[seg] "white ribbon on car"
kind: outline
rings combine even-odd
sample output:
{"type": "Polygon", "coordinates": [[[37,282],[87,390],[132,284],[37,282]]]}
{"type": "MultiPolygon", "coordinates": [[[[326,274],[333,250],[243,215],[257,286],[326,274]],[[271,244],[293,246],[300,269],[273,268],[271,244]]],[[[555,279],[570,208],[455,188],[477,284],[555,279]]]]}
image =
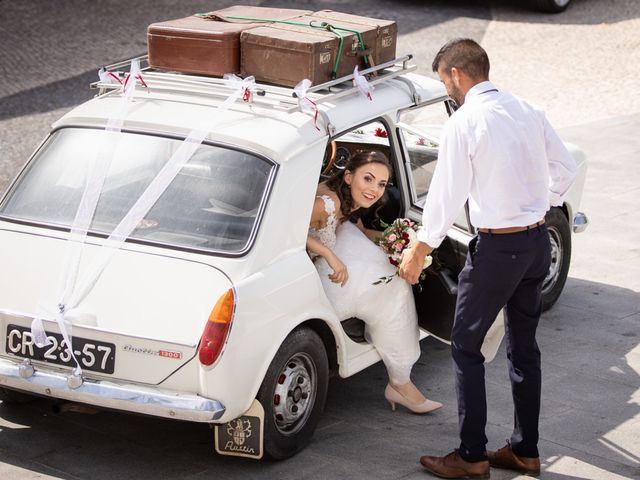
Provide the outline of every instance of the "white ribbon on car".
{"type": "Polygon", "coordinates": [[[317,120],[319,112],[316,102],[307,97],[307,93],[312,84],[312,82],[308,79],[304,79],[296,85],[294,89],[294,93],[297,99],[300,110],[304,113],[313,117],[315,130],[321,131],[317,124],[317,120]]]}
{"type": "Polygon", "coordinates": [[[373,87],[369,83],[365,77],[359,73],[357,65],[353,71],[354,78],[354,82],[356,86],[362,95],[370,101],[373,101],[372,93],[373,87]]]}
{"type": "MultiPolygon", "coordinates": [[[[83,278],[78,285],[77,278],[82,250],[97,204],[115,148],[115,139],[110,136],[113,132],[120,132],[136,82],[125,82],[123,100],[119,113],[108,121],[102,152],[94,159],[76,217],[72,226],[68,244],[68,253],[63,281],[62,293],[54,315],[70,353],[76,364],[73,375],[80,375],[82,370],[72,348],[71,324],[73,319],[87,318],[84,314],[76,308],[92,290],[114,254],[118,250],[162,194],[205,139],[208,129],[193,129],[109,236],[103,246],[109,248],[83,278]]],[[[226,111],[239,97],[248,102],[255,83],[254,76],[243,79],[232,74],[225,74],[224,79],[237,89],[217,109],[226,111]]],[[[41,319],[46,315],[39,315],[33,320],[31,329],[35,344],[40,347],[46,346],[48,340],[41,319]]],[[[133,61],[129,76],[141,80],[137,61],[133,61]]]]}
{"type": "Polygon", "coordinates": [[[224,74],[223,79],[232,86],[236,86],[238,89],[223,102],[218,109],[225,110],[241,96],[242,96],[244,102],[249,102],[251,98],[251,95],[255,87],[255,80],[254,76],[250,76],[243,79],[234,74],[224,74]]]}
{"type": "MultiPolygon", "coordinates": [[[[71,227],[66,249],[64,267],[57,296],[59,300],[54,312],[49,308],[43,307],[37,314],[32,322],[31,331],[34,342],[39,348],[49,344],[42,321],[43,317],[53,317],[58,325],[68,350],[76,365],[73,373],[79,375],[81,371],[79,363],[73,351],[71,341],[71,320],[79,315],[75,308],[75,304],[70,303],[69,299],[75,288],[83,247],[114,152],[118,142],[118,138],[135,89],[135,82],[130,82],[128,86],[122,86],[123,92],[122,100],[117,113],[108,120],[102,142],[95,155],[91,156],[85,180],[85,185],[78,209],[71,227]]],[[[139,75],[140,68],[137,60],[133,60],[129,72],[134,75],[139,75]]],[[[101,81],[105,78],[113,78],[103,70],[99,74],[101,81]]]]}
{"type": "Polygon", "coordinates": [[[122,84],[122,82],[118,76],[112,72],[107,70],[103,66],[98,72],[99,79],[101,83],[110,84],[122,84]]]}

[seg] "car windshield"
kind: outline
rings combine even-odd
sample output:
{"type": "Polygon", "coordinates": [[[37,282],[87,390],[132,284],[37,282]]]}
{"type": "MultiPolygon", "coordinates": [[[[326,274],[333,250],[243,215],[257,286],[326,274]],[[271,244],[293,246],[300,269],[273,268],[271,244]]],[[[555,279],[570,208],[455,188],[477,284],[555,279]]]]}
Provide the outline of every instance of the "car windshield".
{"type": "MultiPolygon", "coordinates": [[[[55,226],[70,227],[73,223],[85,186],[88,166],[93,158],[112,158],[99,199],[91,227],[91,231],[109,235],[127,213],[183,141],[169,138],[135,133],[116,133],[115,140],[103,145],[114,150],[112,156],[98,153],[106,135],[105,130],[74,128],[66,128],[54,132],[29,164],[0,207],[0,214],[8,218],[55,226]]],[[[202,144],[173,180],[131,235],[131,238],[173,246],[236,253],[246,250],[253,235],[274,166],[271,162],[245,152],[224,147],[202,144]]]]}

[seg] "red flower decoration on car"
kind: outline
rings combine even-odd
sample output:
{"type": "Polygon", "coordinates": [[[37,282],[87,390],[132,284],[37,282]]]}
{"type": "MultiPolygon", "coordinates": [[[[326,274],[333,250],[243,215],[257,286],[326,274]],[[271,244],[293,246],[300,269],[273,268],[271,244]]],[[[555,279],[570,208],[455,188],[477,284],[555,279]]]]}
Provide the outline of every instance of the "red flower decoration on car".
{"type": "Polygon", "coordinates": [[[388,136],[387,132],[380,127],[377,127],[375,131],[375,136],[385,138],[389,137],[388,136]]]}

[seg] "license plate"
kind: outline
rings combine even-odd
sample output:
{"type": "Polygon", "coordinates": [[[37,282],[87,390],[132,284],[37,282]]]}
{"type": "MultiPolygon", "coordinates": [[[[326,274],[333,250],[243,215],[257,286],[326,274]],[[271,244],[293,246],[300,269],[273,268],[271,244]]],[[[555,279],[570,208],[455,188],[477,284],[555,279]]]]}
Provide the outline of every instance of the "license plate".
{"type": "MultiPolygon", "coordinates": [[[[6,331],[6,352],[17,356],[60,365],[75,367],[75,363],[67,347],[67,343],[61,334],[46,332],[49,344],[41,348],[35,345],[30,328],[9,324],[6,331]]],[[[115,345],[111,343],[92,340],[73,336],[72,341],[73,351],[82,369],[110,374],[114,373],[115,357],[115,345]]]]}

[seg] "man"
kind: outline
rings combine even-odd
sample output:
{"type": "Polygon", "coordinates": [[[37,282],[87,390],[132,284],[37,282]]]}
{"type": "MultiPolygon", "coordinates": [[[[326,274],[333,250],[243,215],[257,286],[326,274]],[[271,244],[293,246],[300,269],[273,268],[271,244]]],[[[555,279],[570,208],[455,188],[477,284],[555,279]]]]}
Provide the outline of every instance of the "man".
{"type": "Polygon", "coordinates": [[[470,243],[466,263],[459,276],[457,304],[452,335],[452,350],[458,400],[460,447],[445,457],[422,456],[420,460],[427,471],[445,478],[489,478],[490,466],[517,470],[521,473],[538,474],[541,467],[537,448],[541,382],[540,353],[534,336],[541,313],[541,287],[550,265],[550,243],[543,217],[550,206],[560,205],[576,174],[576,163],[542,113],[524,101],[497,89],[489,80],[489,59],[484,49],[471,39],[456,39],[445,44],[435,57],[432,67],[459,108],[446,123],[442,135],[437,165],[424,208],[423,224],[414,247],[406,252],[400,267],[400,276],[413,284],[417,283],[425,256],[439,246],[460,210],[468,200],[471,223],[479,230],[470,243]],[[486,397],[484,377],[484,359],[480,349],[487,331],[503,307],[505,307],[505,333],[514,406],[514,427],[510,443],[496,452],[486,452],[486,397]]]}

